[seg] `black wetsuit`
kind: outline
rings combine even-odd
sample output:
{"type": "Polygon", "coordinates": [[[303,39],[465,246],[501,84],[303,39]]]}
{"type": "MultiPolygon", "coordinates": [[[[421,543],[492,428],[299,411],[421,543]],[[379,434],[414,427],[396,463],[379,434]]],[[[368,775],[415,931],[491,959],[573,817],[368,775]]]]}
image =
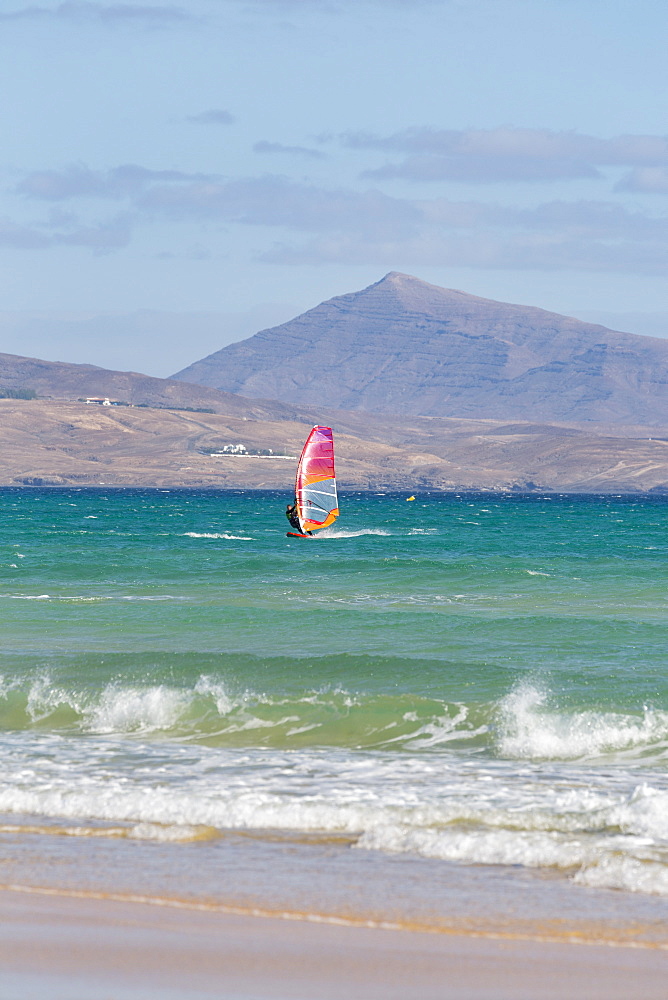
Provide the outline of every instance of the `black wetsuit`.
{"type": "Polygon", "coordinates": [[[286,510],[286,516],[289,521],[290,525],[298,532],[302,533],[302,529],[299,520],[296,507],[294,506],[288,506],[286,510]]]}
{"type": "Polygon", "coordinates": [[[296,505],[288,505],[286,512],[286,516],[292,526],[299,534],[306,535],[312,535],[311,531],[303,529],[300,523],[296,505]]]}

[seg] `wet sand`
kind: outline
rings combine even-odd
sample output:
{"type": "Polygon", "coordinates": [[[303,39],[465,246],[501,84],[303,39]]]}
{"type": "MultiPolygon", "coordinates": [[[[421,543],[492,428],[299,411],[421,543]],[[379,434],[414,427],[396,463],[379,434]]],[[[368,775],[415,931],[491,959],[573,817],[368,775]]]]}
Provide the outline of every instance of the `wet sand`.
{"type": "Polygon", "coordinates": [[[352,849],[346,838],[289,835],[277,831],[251,836],[230,831],[216,838],[183,843],[134,842],[118,836],[117,827],[74,828],[76,836],[60,825],[29,826],[14,819],[0,834],[2,853],[0,869],[0,997],[4,1000],[352,1000],[654,1000],[665,1000],[668,977],[668,903],[664,898],[576,887],[563,877],[504,866],[470,866],[352,849]]]}
{"type": "Polygon", "coordinates": [[[579,1000],[665,1000],[668,952],[656,947],[583,945],[347,926],[151,905],[144,903],[6,891],[0,892],[0,992],[4,1000],[115,1000],[203,1000],[208,997],[229,1000],[363,1000],[411,998],[415,1000],[579,1000]]]}
{"type": "Polygon", "coordinates": [[[465,865],[407,855],[353,849],[354,838],[272,831],[222,831],[215,837],[182,842],[127,840],[116,825],[75,826],[18,817],[3,817],[8,822],[0,826],[0,890],[10,885],[62,894],[80,893],[82,898],[143,897],[226,913],[305,914],[361,926],[371,924],[459,934],[492,934],[551,941],[584,940],[592,943],[660,945],[668,949],[668,901],[665,897],[575,886],[565,873],[496,865],[465,865]]]}

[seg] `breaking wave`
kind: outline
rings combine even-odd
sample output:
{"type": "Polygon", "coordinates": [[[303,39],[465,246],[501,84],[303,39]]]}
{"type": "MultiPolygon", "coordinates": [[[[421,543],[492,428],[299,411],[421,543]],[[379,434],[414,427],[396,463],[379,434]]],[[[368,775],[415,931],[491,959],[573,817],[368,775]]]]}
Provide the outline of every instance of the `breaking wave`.
{"type": "Polygon", "coordinates": [[[620,757],[644,756],[650,753],[654,759],[668,757],[668,712],[647,707],[637,714],[588,710],[566,712],[551,706],[551,696],[548,691],[529,683],[521,683],[500,701],[498,712],[498,751],[501,756],[517,759],[591,760],[613,755],[620,757]]]}
{"type": "Polygon", "coordinates": [[[424,857],[471,864],[506,865],[562,871],[577,884],[595,888],[609,888],[658,895],[668,895],[668,792],[640,785],[627,795],[604,794],[592,796],[585,788],[573,789],[568,797],[556,795],[552,802],[530,803],[518,795],[518,805],[512,810],[496,808],[493,802],[470,801],[468,806],[452,807],[451,816],[429,824],[388,822],[373,824],[361,835],[355,847],[397,853],[413,853],[424,857]]]}
{"type": "Polygon", "coordinates": [[[355,849],[413,855],[459,863],[550,869],[580,885],[668,896],[668,791],[662,769],[651,771],[646,765],[664,761],[668,744],[668,713],[647,709],[637,715],[558,708],[550,691],[524,681],[499,699],[486,703],[450,702],[412,693],[367,693],[329,686],[285,692],[239,689],[214,674],[201,674],[190,684],[105,681],[97,686],[77,687],[43,672],[27,682],[5,676],[0,683],[0,725],[4,767],[0,782],[0,813],[22,816],[15,824],[6,819],[0,831],[155,840],[176,843],[215,837],[224,829],[300,831],[347,836],[355,849]],[[592,760],[615,761],[615,768],[589,767],[592,760]],[[546,781],[544,760],[552,761],[546,781]]]}
{"type": "Polygon", "coordinates": [[[515,766],[496,762],[462,766],[461,756],[435,758],[415,753],[354,755],[338,749],[306,749],[298,753],[268,748],[236,753],[228,747],[214,749],[191,745],[174,754],[160,744],[101,738],[93,742],[49,738],[35,742],[28,758],[14,745],[3,740],[4,769],[0,781],[0,833],[122,838],[179,843],[213,839],[224,831],[288,831],[346,838],[354,849],[417,856],[460,863],[550,869],[580,885],[662,895],[668,894],[668,789],[612,779],[593,788],[585,772],[579,777],[555,769],[552,782],[539,781],[537,773],[517,776],[515,766]]]}
{"type": "Polygon", "coordinates": [[[479,740],[488,731],[484,719],[487,712],[430,698],[407,695],[363,694],[326,686],[288,696],[248,690],[233,694],[221,680],[203,674],[190,688],[166,684],[139,684],[107,683],[98,690],[75,689],[53,681],[47,673],[33,678],[29,683],[3,678],[0,682],[0,730],[36,729],[56,732],[154,736],[200,741],[210,745],[299,747],[320,745],[427,749],[451,742],[479,740]]]}
{"type": "Polygon", "coordinates": [[[524,681],[498,700],[487,702],[463,702],[400,691],[394,693],[352,690],[344,685],[299,686],[293,691],[270,691],[232,684],[213,674],[201,674],[188,684],[127,682],[109,677],[96,685],[56,680],[47,670],[27,678],[0,677],[0,730],[34,730],[73,733],[136,735],[200,742],[216,746],[271,746],[279,748],[329,746],[394,750],[469,749],[495,759],[539,762],[547,760],[580,762],[605,761],[651,766],[668,760],[668,712],[646,706],[636,714],[588,709],[564,709],[554,705],[554,697],[548,690],[524,681]]]}

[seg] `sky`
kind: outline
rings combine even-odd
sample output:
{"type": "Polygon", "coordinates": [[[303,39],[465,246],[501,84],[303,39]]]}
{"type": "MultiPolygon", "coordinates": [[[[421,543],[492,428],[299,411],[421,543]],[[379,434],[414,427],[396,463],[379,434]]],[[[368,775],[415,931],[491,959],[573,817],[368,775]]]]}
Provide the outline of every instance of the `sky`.
{"type": "Polygon", "coordinates": [[[664,0],[209,0],[98,2],[87,0],[0,0],[0,351],[167,376],[221,347],[291,318],[326,299],[365,287],[392,270],[480,296],[541,307],[639,334],[668,337],[668,121],[668,17],[664,0]]]}

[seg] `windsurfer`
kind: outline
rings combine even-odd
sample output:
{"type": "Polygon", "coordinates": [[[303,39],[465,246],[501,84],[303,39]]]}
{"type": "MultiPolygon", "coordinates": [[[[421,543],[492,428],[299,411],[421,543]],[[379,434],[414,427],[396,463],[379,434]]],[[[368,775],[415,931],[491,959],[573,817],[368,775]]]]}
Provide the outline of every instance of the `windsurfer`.
{"type": "Polygon", "coordinates": [[[299,519],[296,503],[286,505],[286,516],[290,524],[295,530],[301,534],[311,535],[312,532],[303,530],[301,525],[299,519]]]}
{"type": "Polygon", "coordinates": [[[295,503],[286,505],[286,516],[291,526],[301,533],[301,527],[295,503]]]}
{"type": "Polygon", "coordinates": [[[295,477],[294,503],[287,505],[286,516],[292,526],[299,530],[287,533],[291,536],[300,537],[310,537],[316,530],[329,527],[335,521],[339,514],[334,463],[334,449],[332,429],[316,424],[308,435],[300,456],[295,477]]]}

